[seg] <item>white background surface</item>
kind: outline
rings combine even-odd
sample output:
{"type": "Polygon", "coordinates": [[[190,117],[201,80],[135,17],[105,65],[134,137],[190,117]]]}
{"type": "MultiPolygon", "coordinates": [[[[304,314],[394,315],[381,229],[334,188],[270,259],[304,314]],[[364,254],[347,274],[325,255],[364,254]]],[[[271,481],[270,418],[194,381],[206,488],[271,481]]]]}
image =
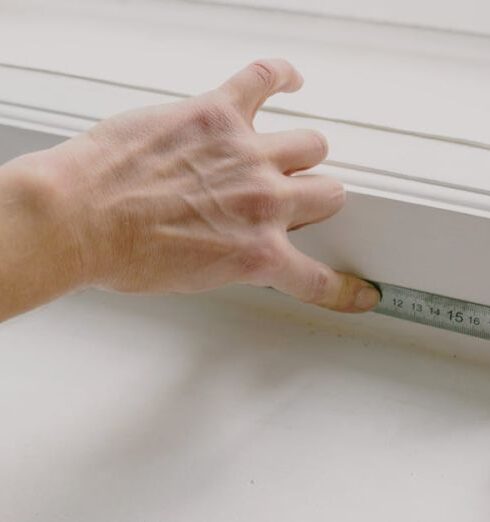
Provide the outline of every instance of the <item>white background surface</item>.
{"type": "Polygon", "coordinates": [[[224,4],[247,5],[259,7],[268,7],[338,16],[357,18],[381,22],[439,28],[456,31],[466,31],[490,35],[490,8],[487,0],[411,0],[410,2],[394,0],[372,0],[368,1],[352,0],[220,0],[224,4]]]}
{"type": "Polygon", "coordinates": [[[307,83],[299,94],[276,97],[273,104],[322,115],[480,141],[488,144],[490,134],[488,86],[490,82],[490,39],[343,22],[316,17],[303,17],[223,8],[169,0],[162,2],[144,1],[46,0],[3,1],[0,22],[1,61],[48,68],[153,87],[162,87],[193,94],[215,87],[238,68],[259,57],[280,56],[289,58],[304,74],[307,83]]]}
{"type": "Polygon", "coordinates": [[[68,298],[6,324],[0,328],[0,519],[4,522],[162,522],[245,522],[296,521],[321,522],[396,521],[403,522],[487,522],[490,515],[490,368],[482,359],[476,364],[464,361],[465,340],[450,334],[435,338],[434,346],[448,355],[432,354],[429,340],[417,348],[412,345],[426,328],[398,329],[396,338],[380,317],[349,318],[346,323],[333,314],[294,304],[267,290],[242,289],[191,298],[136,298],[90,293],[68,298]]]}

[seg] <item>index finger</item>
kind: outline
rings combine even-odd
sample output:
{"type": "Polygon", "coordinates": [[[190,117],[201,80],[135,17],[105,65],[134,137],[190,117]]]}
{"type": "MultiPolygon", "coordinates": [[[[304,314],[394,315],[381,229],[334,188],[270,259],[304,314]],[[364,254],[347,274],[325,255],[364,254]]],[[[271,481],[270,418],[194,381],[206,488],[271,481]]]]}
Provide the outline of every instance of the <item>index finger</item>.
{"type": "Polygon", "coordinates": [[[224,90],[229,94],[234,102],[245,116],[252,120],[258,110],[269,97],[279,92],[293,92],[299,89],[303,83],[303,78],[300,74],[290,63],[285,60],[279,59],[268,59],[253,62],[226,81],[220,88],[224,90]]]}

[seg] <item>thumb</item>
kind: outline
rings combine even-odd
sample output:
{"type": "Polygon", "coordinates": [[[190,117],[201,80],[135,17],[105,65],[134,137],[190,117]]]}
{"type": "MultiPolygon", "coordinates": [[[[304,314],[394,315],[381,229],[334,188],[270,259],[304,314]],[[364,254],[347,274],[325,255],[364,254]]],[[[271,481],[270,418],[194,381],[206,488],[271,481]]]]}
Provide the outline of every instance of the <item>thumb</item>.
{"type": "Polygon", "coordinates": [[[305,255],[290,244],[287,254],[287,260],[284,264],[282,270],[275,273],[270,285],[278,290],[300,300],[333,310],[344,312],[362,312],[370,310],[378,304],[381,296],[377,289],[369,283],[353,275],[339,272],[305,255]]]}

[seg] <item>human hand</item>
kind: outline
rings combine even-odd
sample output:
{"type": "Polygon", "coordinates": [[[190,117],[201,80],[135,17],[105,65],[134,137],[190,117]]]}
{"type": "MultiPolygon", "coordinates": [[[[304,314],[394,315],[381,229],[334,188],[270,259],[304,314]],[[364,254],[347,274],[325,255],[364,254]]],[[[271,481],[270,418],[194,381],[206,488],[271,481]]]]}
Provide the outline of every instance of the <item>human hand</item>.
{"type": "Polygon", "coordinates": [[[82,283],[124,292],[198,292],[234,282],[273,287],[302,301],[345,312],[368,310],[378,302],[379,294],[370,284],[352,275],[337,272],[297,250],[288,239],[287,230],[326,219],[342,208],[345,197],[341,183],[322,175],[292,176],[295,172],[313,167],[324,159],[327,153],[327,144],[323,135],[311,130],[295,130],[271,134],[257,134],[252,125],[255,114],[268,97],[278,92],[293,92],[302,86],[302,78],[290,64],[281,60],[264,60],[249,65],[215,90],[182,102],[131,111],[103,121],[87,132],[46,152],[53,174],[51,180],[62,194],[65,220],[76,242],[82,283]]]}

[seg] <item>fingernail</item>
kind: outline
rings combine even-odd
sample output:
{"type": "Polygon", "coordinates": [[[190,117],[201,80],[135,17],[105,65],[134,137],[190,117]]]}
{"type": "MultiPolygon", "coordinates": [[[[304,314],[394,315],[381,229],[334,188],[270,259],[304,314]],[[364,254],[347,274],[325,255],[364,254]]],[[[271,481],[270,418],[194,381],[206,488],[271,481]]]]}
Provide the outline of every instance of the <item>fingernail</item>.
{"type": "Polygon", "coordinates": [[[373,287],[362,287],[358,293],[355,300],[355,307],[361,310],[369,310],[375,307],[379,303],[380,299],[380,295],[378,291],[373,287]]]}

